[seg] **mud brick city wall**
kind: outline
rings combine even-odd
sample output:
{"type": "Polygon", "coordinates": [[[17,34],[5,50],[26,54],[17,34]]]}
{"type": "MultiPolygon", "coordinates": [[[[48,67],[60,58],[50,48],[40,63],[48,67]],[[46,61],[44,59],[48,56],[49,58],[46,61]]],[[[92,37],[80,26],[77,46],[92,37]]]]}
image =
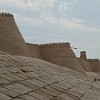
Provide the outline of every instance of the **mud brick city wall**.
{"type": "Polygon", "coordinates": [[[100,61],[88,60],[88,62],[86,62],[87,58],[86,57],[85,52],[82,52],[83,55],[81,55],[80,59],[83,58],[83,60],[78,60],[73,51],[70,45],[70,43],[56,43],[42,44],[44,45],[39,44],[35,44],[25,43],[25,42],[17,26],[13,15],[8,13],[0,13],[0,49],[1,51],[9,53],[14,55],[27,56],[35,58],[38,58],[55,64],[69,68],[76,71],[84,73],[84,69],[86,71],[91,71],[91,70],[95,72],[100,71],[100,61]],[[89,66],[88,64],[89,62],[89,66]],[[90,67],[91,65],[91,68],[90,67]]]}

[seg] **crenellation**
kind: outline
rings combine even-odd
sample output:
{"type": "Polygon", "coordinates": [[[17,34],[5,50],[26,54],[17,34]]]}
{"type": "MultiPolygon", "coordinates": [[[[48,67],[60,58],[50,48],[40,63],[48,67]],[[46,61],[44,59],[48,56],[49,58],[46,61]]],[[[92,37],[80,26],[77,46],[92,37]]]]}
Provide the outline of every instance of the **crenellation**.
{"type": "Polygon", "coordinates": [[[66,47],[70,48],[70,43],[64,42],[59,42],[57,43],[52,43],[42,44],[38,45],[42,48],[53,47],[55,48],[58,47],[66,47]]]}
{"type": "Polygon", "coordinates": [[[9,13],[3,12],[2,13],[1,11],[0,16],[5,17],[13,17],[13,15],[9,13]]]}

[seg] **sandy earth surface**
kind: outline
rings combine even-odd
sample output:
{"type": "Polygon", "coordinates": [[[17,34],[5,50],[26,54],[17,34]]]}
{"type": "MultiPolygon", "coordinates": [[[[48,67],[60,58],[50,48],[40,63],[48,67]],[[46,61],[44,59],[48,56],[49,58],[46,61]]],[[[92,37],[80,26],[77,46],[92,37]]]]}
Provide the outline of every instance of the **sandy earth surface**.
{"type": "Polygon", "coordinates": [[[54,64],[37,59],[33,58],[18,56],[13,56],[9,54],[1,52],[0,53],[0,100],[100,100],[100,82],[98,81],[94,81],[93,76],[97,77],[95,76],[97,75],[99,79],[99,76],[100,74],[91,73],[87,73],[88,75],[90,77],[86,77],[88,76],[71,70],[54,64]]]}

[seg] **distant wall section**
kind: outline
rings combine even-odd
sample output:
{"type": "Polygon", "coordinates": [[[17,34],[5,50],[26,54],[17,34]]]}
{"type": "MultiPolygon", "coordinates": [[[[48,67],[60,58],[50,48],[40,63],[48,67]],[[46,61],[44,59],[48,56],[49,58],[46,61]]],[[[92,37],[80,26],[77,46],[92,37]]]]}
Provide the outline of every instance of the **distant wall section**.
{"type": "Polygon", "coordinates": [[[100,72],[100,63],[99,59],[89,59],[86,61],[88,61],[90,65],[93,72],[100,72]]]}
{"type": "Polygon", "coordinates": [[[69,68],[73,70],[75,70],[79,72],[83,72],[84,74],[84,71],[82,67],[78,61],[75,55],[70,46],[70,43],[52,43],[54,44],[49,44],[41,45],[41,51],[42,59],[47,61],[50,62],[57,64],[61,66],[63,66],[69,68]]]}
{"type": "Polygon", "coordinates": [[[32,44],[26,43],[30,52],[30,53],[33,58],[37,58],[53,63],[58,65],[63,66],[67,68],[69,68],[76,71],[84,73],[84,69],[83,69],[75,55],[70,46],[70,43],[52,43],[39,45],[35,44],[32,44]]]}

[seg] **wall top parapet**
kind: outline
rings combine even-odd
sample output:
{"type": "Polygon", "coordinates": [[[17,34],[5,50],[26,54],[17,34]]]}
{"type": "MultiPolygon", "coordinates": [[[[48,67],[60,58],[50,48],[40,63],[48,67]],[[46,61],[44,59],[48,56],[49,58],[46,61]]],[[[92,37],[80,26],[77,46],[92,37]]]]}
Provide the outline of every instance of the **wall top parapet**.
{"type": "Polygon", "coordinates": [[[13,15],[9,13],[3,12],[2,13],[1,11],[0,16],[7,17],[13,17],[13,15]]]}
{"type": "Polygon", "coordinates": [[[86,51],[82,51],[79,53],[86,53],[86,51]]]}
{"type": "Polygon", "coordinates": [[[70,43],[64,42],[59,42],[57,43],[52,43],[42,44],[38,44],[26,43],[26,44],[34,46],[43,47],[54,47],[57,46],[57,47],[61,46],[59,47],[64,46],[70,47],[70,43]]]}
{"type": "Polygon", "coordinates": [[[40,44],[40,46],[48,46],[61,45],[70,45],[70,43],[64,42],[60,42],[56,43],[50,43],[44,44],[40,44]]]}

